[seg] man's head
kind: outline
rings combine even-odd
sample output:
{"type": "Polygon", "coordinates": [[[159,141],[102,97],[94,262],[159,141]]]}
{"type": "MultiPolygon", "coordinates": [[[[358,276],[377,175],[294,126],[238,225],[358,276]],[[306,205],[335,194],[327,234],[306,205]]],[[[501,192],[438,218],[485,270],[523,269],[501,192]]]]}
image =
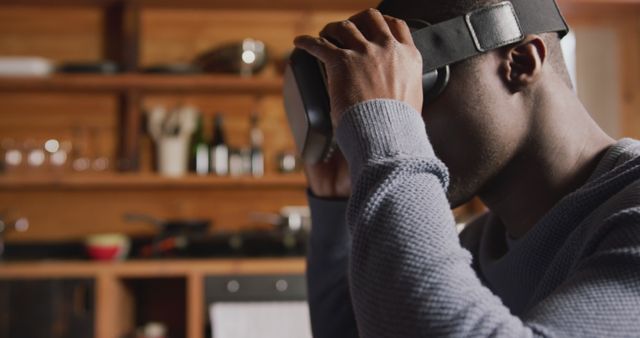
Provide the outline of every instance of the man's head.
{"type": "MultiPolygon", "coordinates": [[[[432,102],[425,102],[423,113],[430,139],[437,154],[449,168],[451,179],[449,198],[453,206],[460,205],[489,187],[520,153],[534,130],[535,120],[534,116],[542,87],[556,87],[571,88],[571,81],[563,58],[558,35],[554,33],[529,36],[522,42],[483,54],[479,56],[451,65],[451,80],[444,92],[432,102]]],[[[385,0],[378,7],[384,14],[404,19],[420,19],[434,24],[463,15],[479,8],[500,2],[499,0],[385,0]]]]}
{"type": "MultiPolygon", "coordinates": [[[[480,8],[499,3],[506,0],[423,0],[419,1],[405,0],[384,0],[379,4],[378,9],[384,14],[403,19],[419,19],[434,24],[456,17],[463,15],[480,8]]],[[[555,71],[562,76],[568,86],[572,86],[570,76],[563,58],[560,44],[560,40],[557,33],[548,33],[540,35],[547,46],[550,53],[547,60],[552,66],[555,71]]]]}

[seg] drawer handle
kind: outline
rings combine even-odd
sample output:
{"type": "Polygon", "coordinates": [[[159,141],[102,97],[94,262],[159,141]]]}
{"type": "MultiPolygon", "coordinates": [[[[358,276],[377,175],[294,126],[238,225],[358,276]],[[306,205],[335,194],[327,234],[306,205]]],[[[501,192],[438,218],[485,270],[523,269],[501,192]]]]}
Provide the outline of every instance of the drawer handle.
{"type": "Polygon", "coordinates": [[[240,283],[236,280],[231,280],[227,283],[226,288],[227,286],[227,291],[231,293],[237,293],[240,289],[240,283]]]}
{"type": "Polygon", "coordinates": [[[289,286],[287,281],[283,279],[281,279],[277,281],[275,285],[276,290],[280,292],[284,292],[288,290],[289,286]]]}

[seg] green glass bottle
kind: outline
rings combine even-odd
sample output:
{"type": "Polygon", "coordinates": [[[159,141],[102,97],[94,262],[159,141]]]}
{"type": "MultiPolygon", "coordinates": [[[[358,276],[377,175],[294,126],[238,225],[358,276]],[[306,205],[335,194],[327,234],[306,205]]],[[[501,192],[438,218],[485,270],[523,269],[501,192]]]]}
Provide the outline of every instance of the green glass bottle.
{"type": "Polygon", "coordinates": [[[190,148],[190,170],[198,175],[207,175],[210,171],[209,148],[204,133],[204,120],[201,113],[198,117],[196,129],[192,136],[190,148]]]}

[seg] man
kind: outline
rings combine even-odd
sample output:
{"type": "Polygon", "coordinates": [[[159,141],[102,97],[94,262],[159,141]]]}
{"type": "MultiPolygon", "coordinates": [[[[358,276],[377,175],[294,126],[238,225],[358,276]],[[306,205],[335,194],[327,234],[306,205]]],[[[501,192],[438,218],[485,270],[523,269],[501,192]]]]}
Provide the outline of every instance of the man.
{"type": "Polygon", "coordinates": [[[556,34],[528,35],[524,40],[451,66],[451,80],[443,93],[431,102],[423,102],[421,83],[421,59],[403,19],[421,19],[435,24],[496,1],[476,0],[391,0],[382,3],[378,10],[367,10],[346,21],[328,24],[319,37],[301,36],[294,43],[322,61],[326,65],[333,121],[341,153],[327,163],[307,167],[313,223],[308,270],[309,298],[314,335],[318,337],[410,337],[445,336],[455,337],[600,336],[640,336],[640,143],[627,139],[615,143],[593,121],[572,90],[556,34]],[[450,209],[478,195],[491,211],[467,227],[459,240],[450,209]]]}

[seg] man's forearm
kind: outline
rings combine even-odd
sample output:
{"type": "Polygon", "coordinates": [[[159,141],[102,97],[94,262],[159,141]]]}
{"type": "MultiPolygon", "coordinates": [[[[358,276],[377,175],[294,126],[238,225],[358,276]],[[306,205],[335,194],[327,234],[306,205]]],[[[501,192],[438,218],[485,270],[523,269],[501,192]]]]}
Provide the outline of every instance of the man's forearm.
{"type": "Polygon", "coordinates": [[[466,336],[527,336],[533,333],[516,317],[512,316],[500,300],[481,284],[470,265],[471,255],[460,246],[445,193],[448,177],[446,168],[434,155],[419,114],[399,101],[379,100],[365,102],[347,111],[338,128],[338,141],[352,169],[353,193],[348,211],[348,221],[353,235],[350,274],[353,304],[360,333],[365,337],[466,336]]]}

